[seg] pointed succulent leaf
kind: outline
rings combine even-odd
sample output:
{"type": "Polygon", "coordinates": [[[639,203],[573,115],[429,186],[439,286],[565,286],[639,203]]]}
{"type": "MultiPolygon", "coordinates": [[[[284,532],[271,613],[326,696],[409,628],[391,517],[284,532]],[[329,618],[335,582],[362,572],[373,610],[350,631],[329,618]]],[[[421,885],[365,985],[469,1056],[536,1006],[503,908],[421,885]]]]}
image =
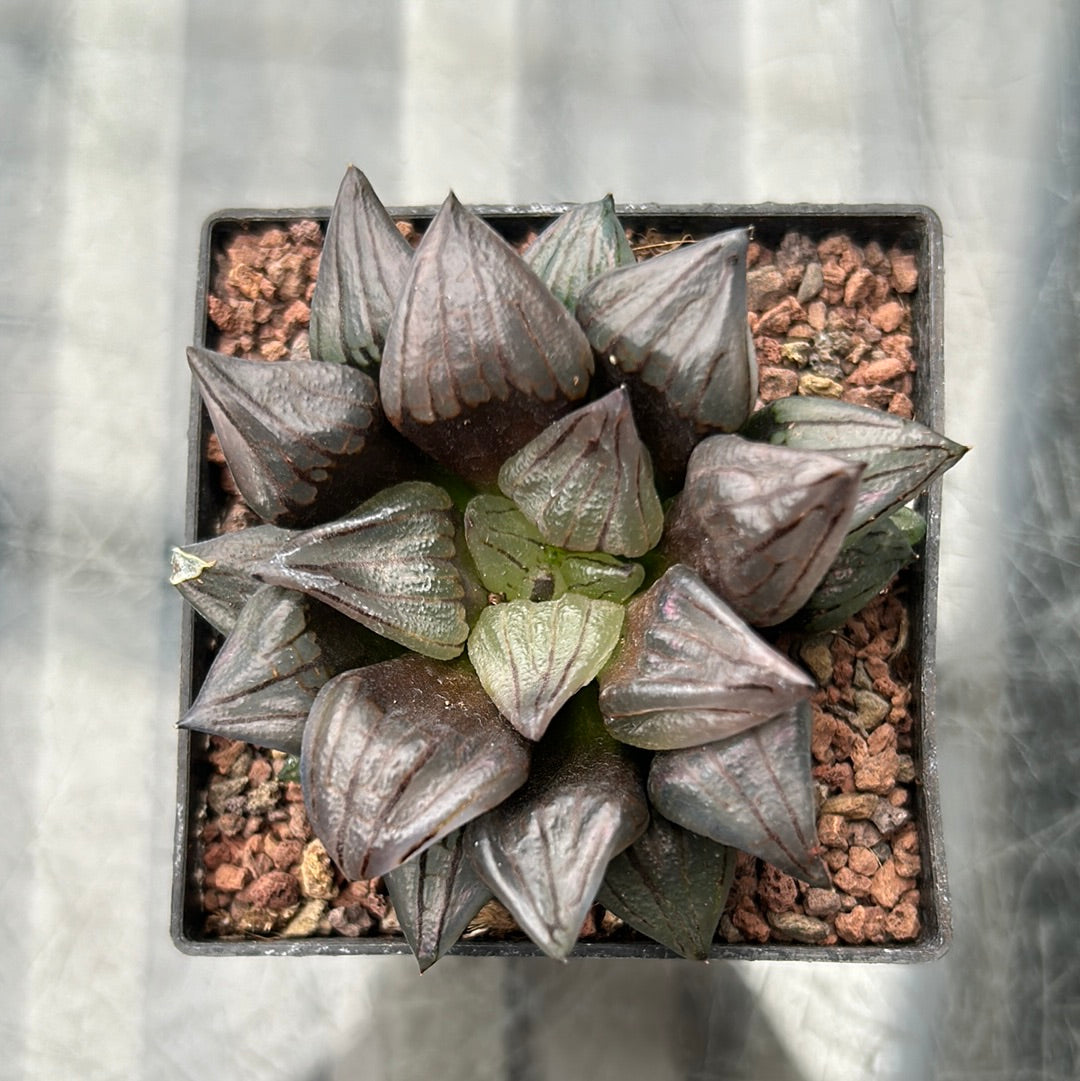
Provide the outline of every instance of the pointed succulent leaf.
{"type": "Polygon", "coordinates": [[[736,858],[735,850],[679,827],[654,812],[649,828],[641,838],[610,862],[597,900],[626,923],[685,958],[706,960],[733,881],[736,858]]]}
{"type": "Polygon", "coordinates": [[[624,228],[617,218],[613,197],[609,194],[601,200],[572,207],[557,218],[526,249],[523,258],[558,299],[573,313],[587,283],[606,271],[634,263],[635,257],[624,228]]]}
{"type": "Polygon", "coordinates": [[[856,509],[849,529],[856,530],[909,500],[961,459],[967,449],[919,423],[874,409],[832,399],[808,397],[792,397],[776,400],[754,414],[744,429],[749,438],[796,449],[822,451],[851,462],[864,463],[856,509]]]}
{"type": "Polygon", "coordinates": [[[600,674],[600,704],[608,730],[620,741],[655,750],[694,746],[715,741],[764,722],[810,695],[815,685],[808,675],[761,639],[686,566],[676,565],[627,607],[624,637],[612,661],[600,674]]]}
{"type": "Polygon", "coordinates": [[[466,541],[484,586],[493,593],[512,599],[523,597],[528,599],[537,576],[542,570],[551,577],[553,597],[565,592],[565,583],[551,575],[547,562],[544,543],[533,523],[529,522],[510,500],[500,496],[481,494],[470,500],[464,515],[466,541]]]}
{"type": "Polygon", "coordinates": [[[469,657],[487,693],[513,727],[531,740],[540,739],[555,715],[574,693],[594,678],[615,647],[623,621],[623,607],[618,604],[567,593],[557,600],[537,603],[522,599],[486,607],[474,626],[468,642],[469,657]]]}
{"type": "Polygon", "coordinates": [[[811,633],[841,628],[848,618],[858,612],[889,584],[897,573],[914,558],[914,552],[903,531],[896,526],[891,517],[869,523],[865,529],[849,536],[822,581],[803,607],[793,618],[793,624],[800,630],[811,633]]]}
{"type": "Polygon", "coordinates": [[[605,553],[571,553],[544,542],[536,528],[509,499],[501,496],[481,494],[470,500],[465,513],[465,531],[467,543],[481,579],[488,590],[509,599],[541,600],[557,598],[568,590],[596,599],[623,602],[635,593],[644,580],[644,570],[639,564],[623,561],[605,553]]]}
{"type": "Polygon", "coordinates": [[[551,557],[566,583],[567,590],[596,599],[624,603],[642,586],[645,576],[644,568],[639,563],[622,561],[605,553],[563,553],[560,549],[551,557]]]}
{"type": "Polygon", "coordinates": [[[595,698],[582,691],[558,717],[534,752],[534,768],[528,784],[498,808],[473,821],[466,829],[465,847],[481,876],[531,939],[549,956],[563,959],[572,949],[611,859],[643,834],[648,824],[648,809],[637,770],[605,732],[596,713],[595,698]]]}
{"type": "Polygon", "coordinates": [[[800,880],[824,887],[831,881],[817,853],[816,820],[810,749],[812,714],[809,702],[804,702],[764,724],[719,742],[695,748],[663,752],[654,757],[647,785],[653,806],[673,822],[715,841],[755,855],[800,880]]]}
{"type": "Polygon", "coordinates": [[[240,359],[191,346],[186,355],[236,485],[248,506],[263,519],[281,524],[306,524],[338,516],[400,475],[397,455],[386,454],[386,438],[375,384],[367,375],[354,369],[302,360],[271,362],[240,359]]]}
{"type": "Polygon", "coordinates": [[[710,432],[735,430],[743,424],[755,403],[758,373],[746,322],[746,256],[750,231],[738,228],[601,276],[588,285],[575,311],[595,351],[607,361],[601,367],[612,380],[628,382],[642,436],[655,455],[659,475],[677,481],[695,442],[710,432]]]}
{"type": "Polygon", "coordinates": [[[312,358],[365,368],[380,360],[392,313],[409,273],[412,251],[364,175],[351,165],[343,178],[327,228],[310,314],[310,345],[312,358]]]}
{"type": "Polygon", "coordinates": [[[638,436],[626,388],[621,387],[554,423],[504,463],[499,473],[499,486],[537,527],[546,542],[571,550],[641,557],[658,543],[663,526],[663,512],[654,486],[649,453],[638,436]]]}
{"type": "Polygon", "coordinates": [[[382,491],[348,516],[294,536],[288,545],[255,570],[263,581],[302,591],[323,601],[378,633],[425,656],[446,659],[459,655],[468,636],[462,576],[456,564],[455,525],[449,497],[437,486],[424,482],[408,482],[382,491]]]}
{"type": "Polygon", "coordinates": [[[522,260],[486,223],[462,206],[451,193],[432,222],[414,256],[411,273],[391,323],[380,371],[380,386],[385,414],[398,430],[437,461],[474,484],[492,484],[503,461],[586,395],[593,369],[592,352],[578,324],[522,260]]]}
{"type": "Polygon", "coordinates": [[[263,524],[172,549],[170,584],[176,587],[187,602],[217,630],[226,635],[230,633],[245,605],[264,584],[252,575],[253,568],[268,559],[288,541],[293,534],[278,527],[263,524]]]}
{"type": "Polygon", "coordinates": [[[746,621],[757,626],[775,625],[795,614],[813,592],[840,550],[855,506],[862,466],[818,451],[800,451],[748,441],[732,434],[709,437],[696,446],[688,465],[685,488],[669,509],[663,548],[668,560],[687,564],[746,621]]]}
{"type": "Polygon", "coordinates": [[[453,947],[476,914],[494,895],[480,878],[463,850],[463,829],[458,829],[387,874],[384,879],[398,920],[423,973],[453,947]]]}
{"type": "Polygon", "coordinates": [[[313,829],[345,876],[363,880],[391,871],[464,824],[505,800],[528,777],[529,745],[504,722],[467,664],[452,665],[409,654],[400,658],[339,675],[322,688],[312,708],[304,733],[300,767],[305,803],[313,829]]]}
{"type": "Polygon", "coordinates": [[[900,507],[890,515],[889,520],[903,535],[913,549],[923,542],[926,534],[927,524],[925,518],[918,512],[908,507],[900,507]]]}
{"type": "Polygon", "coordinates": [[[216,656],[195,701],[179,722],[181,727],[298,754],[306,718],[319,690],[330,678],[347,669],[387,659],[398,648],[339,613],[302,594],[274,586],[263,586],[249,601],[228,638],[216,656]]]}

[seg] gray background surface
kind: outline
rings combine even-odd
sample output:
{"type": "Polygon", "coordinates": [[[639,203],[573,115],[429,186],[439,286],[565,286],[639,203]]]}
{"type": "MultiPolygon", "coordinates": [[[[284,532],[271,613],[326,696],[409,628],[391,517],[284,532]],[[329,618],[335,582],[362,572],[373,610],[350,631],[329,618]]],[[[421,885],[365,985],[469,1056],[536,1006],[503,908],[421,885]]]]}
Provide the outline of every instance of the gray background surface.
{"type": "Polygon", "coordinates": [[[1080,402],[1080,7],[1064,0],[849,0],[737,2],[455,2],[131,0],[9,0],[0,7],[0,697],[5,789],[0,846],[0,1077],[107,1079],[586,1078],[1067,1079],[1079,1073],[1077,667],[1080,650],[1080,456],[1073,417],[1080,402]],[[164,583],[167,547],[181,539],[188,379],[182,352],[191,332],[199,222],[217,207],[327,205],[348,161],[363,167],[386,203],[437,203],[451,184],[466,203],[590,200],[611,189],[622,202],[927,202],[945,222],[948,433],[976,449],[946,480],[939,655],[941,780],[956,937],[945,959],[923,967],[443,961],[421,980],[409,958],[199,959],[177,954],[166,933],[173,816],[179,601],[164,583]]]}

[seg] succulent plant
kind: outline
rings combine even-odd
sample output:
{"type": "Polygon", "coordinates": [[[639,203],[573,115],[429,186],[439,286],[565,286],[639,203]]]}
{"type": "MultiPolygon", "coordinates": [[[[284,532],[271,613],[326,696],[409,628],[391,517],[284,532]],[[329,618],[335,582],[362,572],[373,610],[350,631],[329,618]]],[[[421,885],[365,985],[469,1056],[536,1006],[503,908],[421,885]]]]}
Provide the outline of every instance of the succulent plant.
{"type": "Polygon", "coordinates": [[[267,364],[190,348],[190,365],[241,496],[267,524],[174,549],[172,583],[226,639],[181,726],[298,753],[305,805],[315,832],[346,878],[384,877],[401,924],[423,968],[449,950],[483,903],[496,896],[546,954],[566,957],[595,898],[626,922],[685,956],[707,957],[740,848],[809,883],[829,883],[817,846],[809,748],[811,677],[771,644],[763,627],[835,629],[914,556],[921,524],[905,505],[965,449],[919,424],[833,400],[788,398],[755,412],[757,369],[746,325],[747,229],[732,230],[637,263],[610,197],[566,211],[520,255],[451,193],[413,252],[361,173],[349,168],[332,212],[311,310],[311,356],[267,364]]]}

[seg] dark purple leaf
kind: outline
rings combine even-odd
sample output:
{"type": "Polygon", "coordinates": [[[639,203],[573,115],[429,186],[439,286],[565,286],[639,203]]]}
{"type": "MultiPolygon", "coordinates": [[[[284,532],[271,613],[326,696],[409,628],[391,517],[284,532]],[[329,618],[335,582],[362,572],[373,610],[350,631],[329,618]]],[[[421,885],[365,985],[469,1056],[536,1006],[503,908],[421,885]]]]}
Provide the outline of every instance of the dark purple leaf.
{"type": "Polygon", "coordinates": [[[650,800],[661,814],[687,829],[756,856],[803,881],[826,888],[831,880],[817,853],[816,819],[810,750],[812,711],[807,701],[762,725],[719,742],[695,748],[659,753],[653,759],[648,786],[650,800]]]}
{"type": "Polygon", "coordinates": [[[536,238],[524,253],[524,260],[570,312],[574,312],[579,298],[589,281],[609,270],[636,262],[624,228],[616,216],[613,197],[609,194],[601,200],[576,206],[563,213],[536,238]]]}
{"type": "Polygon", "coordinates": [[[244,606],[264,584],[252,575],[253,568],[268,559],[294,535],[290,531],[269,525],[251,527],[172,549],[170,584],[176,587],[186,601],[218,631],[224,634],[231,632],[244,606]]]}
{"type": "Polygon", "coordinates": [[[263,585],[247,604],[233,630],[215,658],[196,699],[179,723],[181,727],[298,754],[308,713],[320,688],[332,677],[349,668],[387,659],[397,647],[315,600],[293,591],[263,585]]]}
{"type": "Polygon", "coordinates": [[[308,524],[343,514],[368,495],[411,472],[412,462],[398,452],[398,440],[384,427],[375,383],[365,374],[351,368],[302,360],[271,362],[239,359],[192,346],[186,354],[232,475],[245,502],[264,520],[282,524],[308,524]]]}
{"type": "Polygon", "coordinates": [[[409,272],[412,250],[397,228],[364,175],[350,165],[341,184],[327,228],[310,315],[310,349],[312,358],[363,367],[379,362],[390,319],[409,272]]]}
{"type": "Polygon", "coordinates": [[[701,442],[693,451],[687,471],[685,487],[668,512],[662,551],[670,561],[686,563],[747,622],[759,626],[776,625],[793,615],[808,599],[839,552],[850,522],[863,466],[816,451],[800,451],[748,441],[733,435],[715,435],[701,442]]]}
{"type": "Polygon", "coordinates": [[[850,530],[856,530],[908,501],[959,461],[968,450],[918,422],[873,409],[831,399],[811,397],[791,397],[774,401],[753,415],[743,431],[749,438],[801,450],[823,451],[842,459],[865,464],[850,530]]]}
{"type": "Polygon", "coordinates": [[[451,193],[429,227],[414,257],[412,270],[389,331],[380,372],[380,387],[387,418],[409,439],[449,469],[473,483],[492,484],[503,461],[586,395],[593,369],[592,351],[573,318],[521,259],[490,227],[461,205],[451,193]]]}
{"type": "Polygon", "coordinates": [[[757,368],[746,319],[746,254],[750,232],[738,228],[601,276],[588,285],[575,311],[595,351],[605,360],[600,367],[610,379],[628,383],[640,432],[653,453],[657,473],[668,482],[678,482],[694,443],[711,432],[735,430],[744,423],[754,404],[757,387],[757,368]]]}
{"type": "Polygon", "coordinates": [[[889,518],[872,522],[863,530],[849,537],[818,587],[792,620],[795,627],[805,632],[817,632],[841,628],[850,616],[858,612],[889,584],[900,569],[914,558],[914,551],[903,533],[889,518]]]}
{"type": "Polygon", "coordinates": [[[663,526],[663,513],[654,485],[649,453],[638,437],[627,391],[621,387],[553,423],[503,464],[498,476],[500,488],[536,526],[544,541],[572,551],[605,553],[634,557],[643,555],[657,545],[663,526]]]}
{"type": "Polygon", "coordinates": [[[493,895],[477,874],[470,860],[466,857],[463,844],[463,830],[459,829],[387,874],[384,879],[398,920],[422,971],[426,970],[457,943],[473,917],[493,895]]]}
{"type": "Polygon", "coordinates": [[[529,746],[500,716],[467,664],[448,664],[411,655],[336,676],[321,689],[305,727],[301,760],[301,777],[309,819],[315,832],[347,878],[366,879],[391,871],[467,822],[502,802],[527,779],[529,767],[529,746]]]}
{"type": "Polygon", "coordinates": [[[608,730],[618,739],[648,749],[672,749],[712,742],[764,722],[810,695],[815,685],[809,676],[760,638],[687,567],[677,564],[646,592],[633,600],[627,607],[623,639],[612,660],[600,675],[600,704],[608,730]]]}
{"type": "Polygon", "coordinates": [[[649,829],[638,841],[614,858],[608,866],[597,900],[626,923],[686,958],[706,960],[734,877],[736,851],[677,826],[653,811],[649,829]]]}
{"type": "Polygon", "coordinates": [[[458,562],[455,519],[448,494],[434,485],[416,481],[385,489],[346,517],[294,536],[290,544],[256,569],[261,580],[311,594],[375,631],[423,655],[447,660],[460,654],[469,632],[464,601],[465,588],[458,562]]]}
{"type": "Polygon", "coordinates": [[[478,872],[526,933],[548,956],[563,959],[572,949],[611,858],[635,841],[648,826],[648,808],[637,769],[604,730],[596,712],[595,699],[584,690],[560,714],[534,752],[534,768],[527,785],[502,805],[467,826],[465,844],[478,872]]]}

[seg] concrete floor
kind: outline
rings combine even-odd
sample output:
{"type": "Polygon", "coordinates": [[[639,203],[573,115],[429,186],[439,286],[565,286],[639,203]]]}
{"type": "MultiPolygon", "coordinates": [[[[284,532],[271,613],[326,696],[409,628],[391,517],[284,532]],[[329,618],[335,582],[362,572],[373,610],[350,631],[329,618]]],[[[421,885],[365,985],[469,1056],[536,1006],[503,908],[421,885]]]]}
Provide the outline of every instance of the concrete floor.
{"type": "Polygon", "coordinates": [[[1077,398],[1080,9],[1058,0],[737,2],[407,0],[399,5],[321,0],[224,5],[206,0],[10,0],[0,11],[0,348],[6,380],[0,399],[0,717],[8,788],[0,840],[0,1077],[107,1079],[595,1078],[1064,1079],[1080,1071],[1076,705],[1080,460],[1070,408],[1077,398]],[[198,959],[177,954],[166,932],[173,819],[179,601],[165,583],[166,550],[181,537],[188,379],[182,350],[190,338],[199,222],[218,207],[326,205],[348,161],[361,165],[387,203],[437,203],[451,185],[465,202],[590,200],[611,189],[621,202],[921,202],[935,207],[946,225],[948,434],[977,448],[946,481],[939,654],[941,779],[956,933],[950,955],[927,967],[444,961],[420,980],[408,958],[198,959]]]}

